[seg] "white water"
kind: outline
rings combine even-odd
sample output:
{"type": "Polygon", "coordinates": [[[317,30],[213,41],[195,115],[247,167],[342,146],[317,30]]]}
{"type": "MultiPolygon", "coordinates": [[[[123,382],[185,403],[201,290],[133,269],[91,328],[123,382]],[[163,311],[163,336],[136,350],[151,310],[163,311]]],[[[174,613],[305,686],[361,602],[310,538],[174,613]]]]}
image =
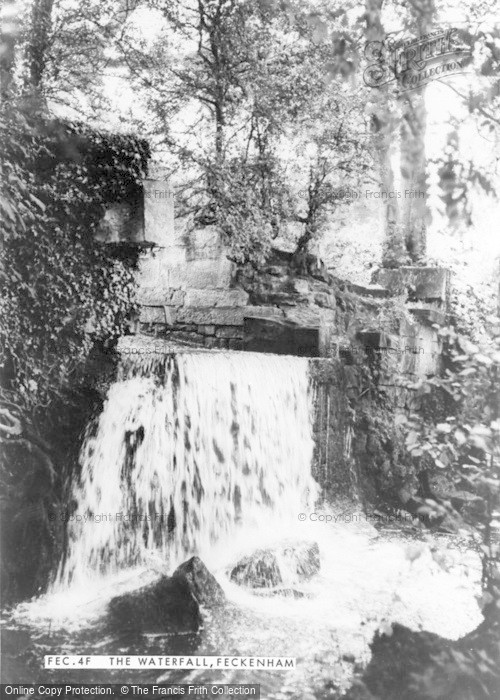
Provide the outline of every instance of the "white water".
{"type": "Polygon", "coordinates": [[[68,553],[59,570],[55,589],[86,585],[132,567],[155,564],[170,570],[193,553],[209,560],[213,548],[222,548],[240,536],[246,537],[292,519],[316,498],[317,487],[310,474],[313,449],[311,395],[307,359],[257,354],[193,352],[136,362],[122,372],[122,378],[112,385],[99,420],[89,428],[81,452],[81,476],[73,486],[71,498],[78,506],[68,517],[68,553]]]}
{"type": "MultiPolygon", "coordinates": [[[[369,524],[351,516],[357,506],[344,503],[344,517],[334,518],[330,525],[311,517],[318,488],[309,473],[312,457],[312,395],[306,359],[237,353],[197,352],[165,357],[148,355],[146,360],[124,363],[119,380],[112,386],[100,417],[90,426],[81,453],[81,474],[70,495],[78,505],[68,525],[69,549],[50,593],[16,607],[8,624],[12,629],[30,629],[40,660],[49,647],[53,653],[138,653],[136,649],[103,634],[99,626],[111,597],[149,583],[193,553],[198,553],[225,588],[229,603],[216,613],[205,611],[205,626],[196,654],[284,655],[298,657],[298,670],[287,674],[229,675],[216,679],[221,682],[259,682],[269,698],[302,698],[332,678],[345,689],[352,681],[352,666],[341,661],[345,653],[366,664],[374,632],[396,620],[414,629],[424,629],[456,639],[480,624],[481,616],[475,597],[480,593],[481,566],[478,556],[452,539],[431,537],[417,543],[400,532],[378,532],[369,524]],[[227,573],[244,553],[289,539],[318,541],[322,571],[302,586],[305,598],[260,597],[229,582],[227,573]]],[[[140,653],[172,653],[168,633],[161,640],[145,635],[140,653]]],[[[169,674],[148,680],[171,680],[169,674]]],[[[214,680],[212,676],[196,678],[197,682],[214,680]]]]}

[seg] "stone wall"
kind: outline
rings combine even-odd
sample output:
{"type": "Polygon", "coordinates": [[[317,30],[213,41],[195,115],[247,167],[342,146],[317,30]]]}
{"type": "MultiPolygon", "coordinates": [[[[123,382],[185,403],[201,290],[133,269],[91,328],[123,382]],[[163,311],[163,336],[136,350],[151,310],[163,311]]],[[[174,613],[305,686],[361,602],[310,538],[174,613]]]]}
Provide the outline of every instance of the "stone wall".
{"type": "Polygon", "coordinates": [[[311,359],[310,370],[315,389],[315,399],[314,432],[315,444],[312,473],[314,477],[321,486],[325,498],[344,496],[351,496],[358,492],[358,481],[356,465],[353,455],[353,439],[355,423],[355,411],[352,404],[355,399],[357,383],[356,378],[357,370],[347,367],[340,360],[311,359]]]}
{"type": "Polygon", "coordinates": [[[299,263],[288,253],[275,249],[259,271],[249,265],[237,267],[228,257],[228,250],[215,226],[196,227],[191,221],[174,219],[174,201],[168,185],[159,173],[145,183],[142,219],[137,214],[141,207],[131,210],[129,223],[123,207],[106,219],[108,241],[125,240],[141,248],[137,277],[140,314],[135,330],[139,335],[153,337],[170,347],[241,350],[310,356],[316,384],[316,396],[314,473],[329,495],[360,493],[371,503],[382,495],[397,502],[398,494],[415,488],[415,474],[398,434],[397,413],[410,413],[415,408],[415,394],[408,384],[440,371],[440,326],[446,323],[450,275],[443,269],[406,267],[397,270],[381,269],[369,285],[351,284],[333,277],[317,259],[310,255],[299,263]]]}
{"type": "Polygon", "coordinates": [[[446,320],[449,280],[446,271],[435,268],[401,268],[397,270],[380,270],[372,284],[364,286],[344,283],[333,276],[311,255],[297,265],[290,254],[274,250],[265,266],[257,271],[250,266],[238,267],[228,258],[228,250],[216,226],[196,226],[192,221],[175,219],[173,193],[161,170],[153,170],[144,184],[143,202],[119,203],[109,208],[101,227],[100,238],[111,243],[125,242],[142,248],[137,273],[138,299],[141,308],[135,331],[198,347],[259,351],[336,358],[347,364],[363,361],[367,354],[396,358],[397,374],[418,378],[438,371],[440,350],[438,328],[446,320]],[[387,310],[400,300],[400,311],[387,321],[387,310]]]}

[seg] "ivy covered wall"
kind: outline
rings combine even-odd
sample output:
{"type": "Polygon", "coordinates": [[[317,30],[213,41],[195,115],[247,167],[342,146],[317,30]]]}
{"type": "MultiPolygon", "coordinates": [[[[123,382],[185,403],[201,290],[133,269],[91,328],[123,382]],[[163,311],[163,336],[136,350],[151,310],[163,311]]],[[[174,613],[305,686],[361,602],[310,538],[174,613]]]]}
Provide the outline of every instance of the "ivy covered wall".
{"type": "Polygon", "coordinates": [[[0,444],[3,453],[1,470],[3,561],[2,572],[10,587],[3,589],[6,600],[28,596],[42,590],[62,548],[63,530],[60,516],[66,481],[76,461],[80,432],[101,401],[96,373],[89,372],[94,358],[96,366],[103,367],[103,358],[112,363],[113,340],[126,331],[135,308],[134,255],[116,255],[117,251],[96,241],[95,234],[108,204],[136,198],[146,173],[149,154],[148,143],[133,136],[99,133],[81,124],[56,121],[39,114],[27,116],[17,105],[5,103],[1,109],[0,144],[4,159],[0,206],[3,223],[0,277],[0,313],[3,321],[0,331],[0,444]]]}

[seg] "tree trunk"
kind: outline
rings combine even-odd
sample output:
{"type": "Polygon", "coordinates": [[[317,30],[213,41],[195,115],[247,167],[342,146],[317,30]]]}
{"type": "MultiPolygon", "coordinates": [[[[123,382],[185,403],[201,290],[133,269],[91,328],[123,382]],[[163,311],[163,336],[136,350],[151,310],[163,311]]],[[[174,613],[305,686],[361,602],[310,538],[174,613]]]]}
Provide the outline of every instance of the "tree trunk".
{"type": "Polygon", "coordinates": [[[2,50],[0,53],[0,75],[2,99],[6,99],[9,95],[12,82],[15,64],[15,51],[18,38],[21,30],[20,25],[20,21],[17,12],[17,4],[16,0],[7,0],[4,5],[5,13],[9,20],[5,19],[3,23],[3,29],[1,35],[2,50]]]}
{"type": "MultiPolygon", "coordinates": [[[[394,192],[394,175],[391,163],[394,138],[394,121],[390,110],[388,90],[387,85],[371,88],[371,124],[378,165],[380,188],[382,192],[394,192]]],[[[399,224],[399,210],[397,198],[388,196],[383,198],[385,209],[384,237],[383,256],[382,263],[384,267],[396,267],[406,262],[406,253],[401,228],[399,224]]],[[[383,0],[366,0],[366,42],[383,42],[385,37],[381,19],[381,9],[383,0]]]]}
{"type": "Polygon", "coordinates": [[[32,92],[36,93],[40,93],[47,60],[47,54],[50,44],[50,35],[52,23],[52,16],[53,0],[34,0],[31,15],[31,24],[28,41],[27,54],[29,73],[29,86],[32,92]]]}
{"type": "Polygon", "coordinates": [[[426,230],[428,219],[426,174],[425,135],[426,113],[423,94],[404,95],[403,118],[401,128],[401,167],[403,204],[402,221],[406,248],[413,263],[424,263],[426,255],[426,230]]]}
{"type": "MultiPolygon", "coordinates": [[[[402,225],[406,249],[413,263],[421,264],[425,262],[426,254],[426,231],[429,219],[429,212],[427,204],[426,160],[425,142],[426,126],[425,87],[402,95],[401,149],[402,205],[402,225]]],[[[410,28],[418,37],[430,32],[434,13],[434,5],[433,0],[416,1],[409,3],[411,19],[410,28]]]]}

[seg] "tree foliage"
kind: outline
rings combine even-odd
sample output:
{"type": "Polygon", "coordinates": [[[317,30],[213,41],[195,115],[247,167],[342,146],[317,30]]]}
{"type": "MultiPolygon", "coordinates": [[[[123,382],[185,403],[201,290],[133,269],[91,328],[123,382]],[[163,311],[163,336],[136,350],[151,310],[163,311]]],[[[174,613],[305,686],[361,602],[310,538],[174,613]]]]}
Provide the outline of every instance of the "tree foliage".
{"type": "MultiPolygon", "coordinates": [[[[158,148],[169,151],[172,174],[178,185],[178,215],[192,214],[196,222],[218,224],[226,236],[235,260],[260,262],[276,236],[288,237],[301,250],[321,232],[328,210],[338,206],[337,190],[355,182],[367,161],[368,128],[363,114],[364,104],[358,90],[348,92],[337,66],[332,69],[332,50],[327,41],[318,39],[315,25],[307,21],[311,10],[246,0],[204,0],[200,3],[173,0],[153,4],[163,17],[164,27],[151,47],[131,37],[123,53],[135,85],[149,106],[150,128],[155,132],[158,148]]],[[[326,7],[319,10],[324,22],[341,24],[326,7]]]]}
{"type": "MultiPolygon", "coordinates": [[[[419,468],[430,473],[442,472],[453,485],[453,489],[473,502],[472,524],[482,532],[483,576],[485,587],[484,605],[494,604],[496,617],[500,619],[500,541],[498,536],[500,529],[500,331],[497,317],[489,317],[491,337],[480,345],[472,342],[452,326],[441,329],[440,334],[446,346],[447,365],[442,376],[434,376],[412,387],[421,401],[421,408],[406,420],[406,446],[419,468]]],[[[431,521],[441,519],[451,507],[450,503],[427,498],[422,500],[419,512],[429,517],[431,521]]]]}

